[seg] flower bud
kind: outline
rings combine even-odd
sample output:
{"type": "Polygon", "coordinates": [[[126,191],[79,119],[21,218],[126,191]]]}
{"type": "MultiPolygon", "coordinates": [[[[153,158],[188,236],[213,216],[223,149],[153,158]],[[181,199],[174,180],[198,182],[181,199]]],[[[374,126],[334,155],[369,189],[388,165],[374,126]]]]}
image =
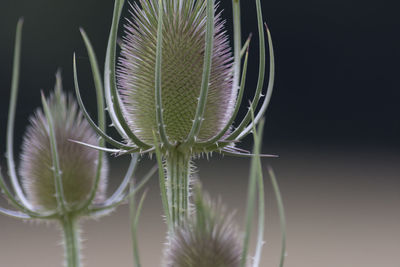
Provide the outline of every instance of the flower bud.
{"type": "MultiPolygon", "coordinates": [[[[171,142],[183,142],[190,132],[198,103],[202,79],[204,61],[206,26],[206,1],[166,0],[164,4],[161,77],[163,117],[167,136],[171,142]]],[[[118,82],[122,98],[124,114],[132,131],[142,140],[147,143],[153,143],[153,130],[157,129],[156,120],[155,93],[155,76],[158,6],[155,1],[143,0],[139,4],[133,4],[133,17],[125,27],[126,35],[123,39],[122,50],[117,69],[118,82]]],[[[237,88],[232,88],[232,55],[224,28],[224,23],[219,13],[215,17],[215,29],[210,84],[203,121],[197,140],[201,141],[213,137],[223,129],[232,114],[235,102],[237,88]]]]}
{"type": "Polygon", "coordinates": [[[188,219],[184,225],[177,228],[170,238],[170,242],[167,245],[165,253],[165,267],[209,267],[213,266],[224,267],[239,267],[242,251],[238,236],[236,227],[232,224],[232,216],[227,216],[224,208],[209,201],[207,197],[197,196],[195,201],[196,213],[192,218],[188,219]]]}
{"type": "MultiPolygon", "coordinates": [[[[71,95],[66,96],[61,90],[57,90],[52,93],[47,101],[53,120],[53,124],[62,180],[62,184],[65,201],[69,208],[72,209],[86,200],[94,185],[96,176],[98,156],[98,151],[70,141],[75,140],[94,145],[98,145],[98,140],[93,130],[83,116],[71,95]]],[[[53,210],[57,208],[57,204],[54,173],[49,133],[49,125],[42,109],[38,109],[33,116],[30,117],[30,123],[24,136],[23,141],[21,157],[21,162],[19,172],[22,178],[22,183],[29,200],[36,209],[41,210],[53,210]]],[[[104,158],[100,178],[99,186],[96,195],[95,201],[101,201],[104,197],[106,186],[107,164],[104,158]]]]}

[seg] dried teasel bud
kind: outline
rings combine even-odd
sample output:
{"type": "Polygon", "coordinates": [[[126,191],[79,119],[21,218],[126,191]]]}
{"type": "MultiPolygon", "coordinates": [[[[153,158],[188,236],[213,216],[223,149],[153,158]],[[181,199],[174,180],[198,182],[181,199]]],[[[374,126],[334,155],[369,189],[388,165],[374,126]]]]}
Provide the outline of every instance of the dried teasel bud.
{"type": "Polygon", "coordinates": [[[174,233],[171,234],[170,239],[165,251],[165,262],[164,266],[169,267],[239,267],[242,251],[238,233],[236,228],[232,223],[233,215],[226,215],[225,209],[220,203],[216,204],[211,202],[207,196],[202,196],[197,189],[195,204],[195,214],[184,222],[183,226],[177,227],[174,233]]]}
{"type": "MultiPolygon", "coordinates": [[[[53,124],[62,180],[62,186],[65,201],[70,210],[82,203],[87,199],[94,185],[96,174],[98,154],[100,152],[70,141],[75,140],[95,145],[98,144],[98,140],[93,130],[80,112],[76,103],[73,99],[71,95],[67,95],[58,88],[51,94],[47,101],[51,113],[53,118],[53,124]]],[[[38,109],[30,119],[30,124],[24,136],[23,141],[21,157],[21,163],[19,171],[22,178],[22,183],[29,200],[34,207],[39,210],[53,210],[57,208],[56,190],[49,133],[49,125],[42,109],[38,109]]],[[[104,199],[106,186],[107,166],[107,162],[104,158],[100,176],[100,180],[97,193],[96,192],[95,202],[104,199]]]]}
{"type": "MultiPolygon", "coordinates": [[[[163,115],[166,133],[170,141],[179,143],[185,141],[192,127],[201,87],[204,61],[206,26],[206,1],[182,0],[168,0],[164,2],[161,79],[163,115]]],[[[152,144],[154,139],[152,131],[157,128],[154,83],[155,85],[156,51],[158,16],[158,6],[157,1],[141,0],[140,4],[134,3],[132,12],[133,18],[125,26],[126,35],[123,40],[121,56],[119,60],[117,72],[118,79],[125,117],[131,129],[142,141],[152,144]]],[[[215,26],[213,50],[209,91],[201,129],[198,136],[198,140],[206,140],[216,135],[224,128],[233,112],[236,98],[237,90],[232,84],[232,58],[231,51],[224,28],[224,23],[219,12],[214,19],[215,26]]]]}

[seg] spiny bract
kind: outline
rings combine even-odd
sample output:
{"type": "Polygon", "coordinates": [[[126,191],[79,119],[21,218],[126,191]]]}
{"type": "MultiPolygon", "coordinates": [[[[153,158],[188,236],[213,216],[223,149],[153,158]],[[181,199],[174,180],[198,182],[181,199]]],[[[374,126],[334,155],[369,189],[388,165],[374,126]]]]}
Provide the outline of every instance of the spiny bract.
{"type": "MultiPolygon", "coordinates": [[[[169,140],[177,143],[185,141],[192,126],[196,111],[201,84],[204,60],[206,25],[206,0],[166,0],[163,5],[164,10],[163,21],[162,62],[161,72],[162,78],[162,106],[166,132],[169,140]]],[[[155,93],[155,73],[158,15],[158,1],[152,0],[140,0],[140,7],[136,2],[133,6],[132,18],[125,26],[126,35],[123,40],[122,49],[117,71],[118,78],[125,116],[132,131],[144,142],[153,143],[153,130],[157,128],[156,122],[155,93]]],[[[219,13],[215,17],[215,30],[210,82],[204,119],[198,138],[200,140],[207,140],[219,133],[224,127],[232,114],[236,98],[237,88],[232,87],[232,55],[224,29],[224,24],[219,13]]]]}
{"type": "MultiPolygon", "coordinates": [[[[63,191],[65,197],[66,203],[72,210],[74,206],[81,204],[87,199],[95,181],[98,156],[98,151],[83,146],[70,140],[75,140],[95,145],[98,144],[98,140],[93,130],[88,123],[83,117],[71,95],[67,96],[60,90],[56,90],[47,100],[49,108],[53,118],[55,136],[61,171],[63,191]]],[[[54,175],[49,133],[49,126],[46,117],[41,109],[38,109],[30,119],[30,124],[24,136],[23,141],[21,159],[21,165],[19,170],[24,188],[27,194],[28,199],[36,209],[43,210],[53,210],[57,208],[57,204],[54,175]]],[[[104,197],[106,187],[107,163],[104,159],[99,186],[95,201],[101,201],[104,197]]]]}
{"type": "Polygon", "coordinates": [[[165,253],[165,267],[210,267],[214,266],[223,267],[239,267],[242,251],[237,230],[232,223],[232,216],[227,216],[224,207],[219,204],[212,203],[207,196],[203,196],[196,191],[195,198],[195,206],[196,214],[185,222],[184,226],[178,227],[170,238],[170,242],[167,245],[165,253]]]}

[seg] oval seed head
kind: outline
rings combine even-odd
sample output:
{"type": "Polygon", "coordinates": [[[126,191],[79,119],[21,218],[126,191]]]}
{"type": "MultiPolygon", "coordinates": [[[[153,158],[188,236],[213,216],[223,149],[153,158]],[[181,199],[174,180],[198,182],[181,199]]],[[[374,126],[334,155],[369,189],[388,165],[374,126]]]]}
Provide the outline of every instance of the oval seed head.
{"type": "Polygon", "coordinates": [[[211,203],[207,198],[203,199],[196,195],[197,200],[195,204],[196,212],[194,218],[188,219],[184,226],[178,227],[172,235],[165,251],[165,267],[172,267],[237,267],[240,265],[241,253],[242,251],[236,227],[231,224],[233,216],[227,216],[224,207],[219,204],[218,205],[211,203]]]}
{"type": "MultiPolygon", "coordinates": [[[[98,156],[98,151],[70,141],[75,140],[94,145],[98,145],[98,140],[93,130],[83,116],[71,95],[66,96],[61,90],[56,90],[56,92],[51,94],[47,102],[53,118],[53,123],[62,179],[62,183],[65,199],[68,206],[73,210],[74,206],[81,204],[87,199],[92,188],[93,188],[96,175],[98,156]]],[[[19,171],[22,178],[22,183],[28,198],[37,209],[44,210],[54,210],[57,206],[55,183],[49,133],[49,126],[42,109],[38,109],[33,116],[30,117],[30,123],[24,136],[23,141],[21,157],[21,165],[19,171]]],[[[96,194],[95,201],[100,201],[104,198],[106,186],[107,166],[106,157],[103,162],[98,190],[96,194]]]]}
{"type": "MultiPolygon", "coordinates": [[[[171,142],[181,142],[185,140],[191,129],[195,115],[200,91],[203,69],[205,46],[206,22],[206,0],[165,0],[164,4],[163,25],[162,60],[161,76],[162,80],[162,96],[163,116],[167,135],[171,142]]],[[[155,97],[155,71],[158,16],[158,1],[152,0],[140,0],[140,7],[136,2],[133,6],[132,18],[125,26],[126,35],[123,40],[122,50],[117,69],[118,82],[125,111],[125,117],[133,132],[146,143],[153,143],[153,130],[157,129],[156,120],[155,97]]],[[[232,55],[220,13],[215,16],[215,30],[210,83],[204,116],[198,140],[206,140],[216,135],[226,124],[233,110],[237,89],[232,87],[232,55]]]]}

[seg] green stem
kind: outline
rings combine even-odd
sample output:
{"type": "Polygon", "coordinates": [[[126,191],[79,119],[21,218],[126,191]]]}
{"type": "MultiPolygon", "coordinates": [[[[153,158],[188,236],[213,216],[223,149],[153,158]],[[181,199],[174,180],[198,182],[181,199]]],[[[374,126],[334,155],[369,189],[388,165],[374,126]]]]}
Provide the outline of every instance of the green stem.
{"type": "Polygon", "coordinates": [[[62,225],[64,233],[64,245],[65,251],[66,267],[80,267],[80,243],[79,230],[78,223],[75,217],[70,215],[71,214],[66,214],[61,220],[62,225]]]}
{"type": "Polygon", "coordinates": [[[177,150],[172,150],[166,157],[167,190],[167,193],[169,205],[169,210],[173,226],[181,225],[182,221],[188,216],[189,208],[189,203],[190,180],[191,174],[190,170],[191,166],[191,159],[190,154],[186,154],[181,152],[177,150]]]}

